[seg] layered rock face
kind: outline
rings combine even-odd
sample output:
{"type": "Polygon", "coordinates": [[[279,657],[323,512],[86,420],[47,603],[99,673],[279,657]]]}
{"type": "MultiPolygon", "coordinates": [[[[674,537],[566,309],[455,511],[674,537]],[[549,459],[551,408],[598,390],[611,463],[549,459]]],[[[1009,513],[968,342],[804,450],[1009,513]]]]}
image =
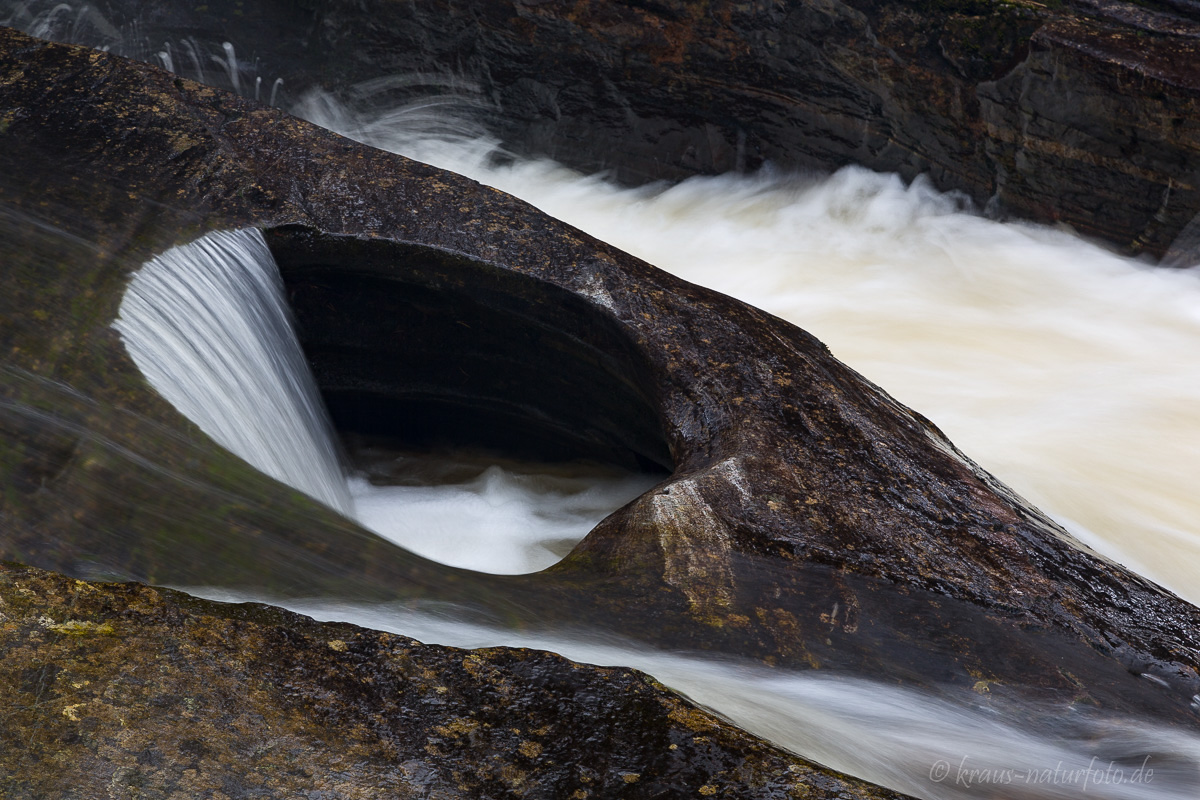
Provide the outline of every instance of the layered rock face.
{"type": "Polygon", "coordinates": [[[1131,251],[1161,255],[1200,210],[1200,74],[1196,70],[1200,16],[1184,4],[1151,8],[1109,0],[1060,4],[967,0],[941,2],[852,0],[825,2],[510,3],[506,2],[397,4],[371,24],[337,0],[315,4],[315,41],[335,52],[354,51],[381,72],[427,70],[431,64],[479,81],[501,111],[503,139],[590,171],[607,169],[623,180],[642,181],[758,168],[767,162],[785,168],[827,170],[854,163],[912,178],[924,172],[940,189],[962,191],[981,208],[1044,222],[1062,222],[1131,251]]]}
{"type": "Polygon", "coordinates": [[[956,451],[934,426],[834,359],[814,337],[757,309],[669,276],[506,195],[449,173],[355,144],[269,108],[103,53],[40,42],[8,30],[0,34],[0,196],[5,272],[2,314],[3,557],[79,577],[102,575],[175,585],[222,585],[274,595],[443,600],[525,626],[578,626],[664,648],[696,650],[785,668],[838,670],[908,685],[981,686],[1154,715],[1165,724],[1196,727],[1192,697],[1200,692],[1200,611],[1123,569],[1076,548],[1063,532],[956,451]],[[326,395],[367,433],[393,410],[421,406],[431,417],[489,410],[539,452],[556,445],[609,461],[657,464],[671,471],[661,485],[603,521],[560,565],[534,576],[482,576],[444,567],[406,553],[260,474],[207,439],[146,386],[111,327],[129,273],[154,255],[209,228],[264,227],[301,321],[303,341],[326,395]],[[397,342],[424,332],[440,345],[406,351],[397,342]]]}
{"type": "Polygon", "coordinates": [[[924,172],[940,189],[963,191],[980,208],[1043,222],[1061,222],[1130,251],[1161,255],[1200,210],[1200,139],[1196,125],[1200,78],[1196,70],[1200,17],[1189,2],[1129,3],[1107,0],[1043,3],[1002,0],[773,2],[544,2],[419,0],[370,6],[339,0],[257,4],[253,10],[217,1],[188,11],[133,0],[108,2],[113,21],[135,21],[156,52],[164,38],[188,31],[220,35],[251,49],[268,81],[281,74],[293,89],[316,83],[342,90],[367,79],[383,98],[412,97],[413,76],[437,76],[476,90],[488,107],[482,123],[516,152],[545,154],[587,171],[606,170],[623,181],[640,182],[774,166],[825,171],[854,163],[912,178],[924,172]],[[378,81],[394,74],[411,80],[378,81]]]}

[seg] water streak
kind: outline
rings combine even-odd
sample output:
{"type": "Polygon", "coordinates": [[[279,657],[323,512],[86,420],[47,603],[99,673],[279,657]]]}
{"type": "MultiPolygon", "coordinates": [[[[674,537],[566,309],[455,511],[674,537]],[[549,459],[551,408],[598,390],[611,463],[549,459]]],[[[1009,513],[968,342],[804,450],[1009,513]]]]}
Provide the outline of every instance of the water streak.
{"type": "Polygon", "coordinates": [[[261,97],[264,78],[257,58],[246,60],[238,58],[235,43],[225,40],[202,43],[194,36],[186,36],[173,40],[152,40],[141,32],[140,20],[128,18],[128,8],[110,7],[115,24],[91,5],[66,3],[55,0],[0,0],[0,25],[15,28],[38,38],[81,45],[152,64],[196,81],[228,90],[275,106],[283,100],[283,77],[274,77],[268,99],[261,97]]]}
{"type": "Polygon", "coordinates": [[[5,3],[0,9],[6,14],[0,20],[0,25],[16,28],[38,38],[74,42],[84,42],[97,49],[105,50],[124,41],[125,35],[94,7],[86,4],[74,5],[53,0],[30,0],[26,2],[5,3]]]}
{"type": "MultiPolygon", "coordinates": [[[[1097,711],[1066,702],[977,694],[966,689],[917,690],[824,671],[790,672],[765,668],[760,664],[654,650],[615,638],[602,638],[592,631],[539,634],[463,622],[454,608],[434,611],[389,605],[340,604],[327,600],[295,601],[283,599],[277,603],[322,621],[343,621],[416,638],[424,642],[467,648],[506,646],[549,650],[583,663],[636,667],[729,721],[784,748],[835,769],[926,800],[965,800],[1003,797],[1007,800],[1054,800],[1089,796],[1101,800],[1193,800],[1200,781],[1200,736],[1129,716],[1097,711]]],[[[191,591],[223,602],[250,599],[210,588],[191,591]]]]}
{"type": "Polygon", "coordinates": [[[295,337],[278,270],[259,230],[211,233],[153,259],[132,277],[115,323],[134,362],[158,392],[220,444],[265,473],[304,492],[348,516],[353,508],[330,426],[306,360],[295,337]]]}

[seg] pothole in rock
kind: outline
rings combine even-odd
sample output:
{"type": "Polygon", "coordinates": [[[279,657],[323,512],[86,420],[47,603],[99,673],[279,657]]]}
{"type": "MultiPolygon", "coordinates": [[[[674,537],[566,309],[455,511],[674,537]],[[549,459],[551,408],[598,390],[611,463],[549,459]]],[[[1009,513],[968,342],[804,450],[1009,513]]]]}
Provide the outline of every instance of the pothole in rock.
{"type": "Polygon", "coordinates": [[[644,357],[617,322],[590,302],[554,284],[454,254],[415,245],[330,235],[297,226],[265,232],[296,316],[298,337],[355,475],[350,481],[357,517],[364,526],[421,555],[449,565],[495,573],[523,573],[541,570],[562,559],[599,521],[666,478],[674,467],[644,357]]]}
{"type": "Polygon", "coordinates": [[[134,361],[158,392],[220,444],[266,473],[295,487],[408,549],[444,564],[496,573],[541,571],[566,555],[598,522],[666,477],[674,467],[640,354],[617,323],[581,298],[556,285],[429,248],[327,235],[301,228],[213,233],[152,259],[132,280],[116,324],[134,361]],[[339,438],[354,471],[348,494],[337,456],[339,438]]]}

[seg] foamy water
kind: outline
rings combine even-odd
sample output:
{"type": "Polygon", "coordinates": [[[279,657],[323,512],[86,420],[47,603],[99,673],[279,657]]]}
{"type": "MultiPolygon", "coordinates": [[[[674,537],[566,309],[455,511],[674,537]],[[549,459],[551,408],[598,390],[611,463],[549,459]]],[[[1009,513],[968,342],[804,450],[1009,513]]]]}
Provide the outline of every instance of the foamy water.
{"type": "Polygon", "coordinates": [[[663,476],[628,473],[585,462],[555,465],[490,460],[483,454],[455,453],[411,453],[376,457],[368,470],[358,472],[349,482],[358,522],[408,550],[445,564],[498,574],[518,574],[539,571],[561,560],[597,523],[659,482],[663,476]]]}
{"type": "Polygon", "coordinates": [[[346,108],[326,94],[313,93],[297,109],[298,113],[355,139],[452,169],[528,200],[551,214],[681,277],[728,293],[796,323],[824,340],[838,357],[938,424],[961,449],[1092,547],[1198,603],[1200,594],[1200,417],[1200,277],[1195,269],[1167,270],[1119,256],[1064,231],[1028,224],[995,222],[973,214],[961,198],[858,168],[846,168],[831,176],[759,175],[692,179],[674,187],[623,189],[543,160],[496,164],[494,141],[467,136],[427,135],[429,120],[415,115],[411,129],[394,109],[346,108]]]}

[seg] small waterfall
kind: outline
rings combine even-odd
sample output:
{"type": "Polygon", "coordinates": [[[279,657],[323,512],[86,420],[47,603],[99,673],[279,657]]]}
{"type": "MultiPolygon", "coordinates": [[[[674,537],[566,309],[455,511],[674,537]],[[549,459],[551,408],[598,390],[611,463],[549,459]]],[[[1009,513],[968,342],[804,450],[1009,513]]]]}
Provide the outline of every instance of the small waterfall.
{"type": "Polygon", "coordinates": [[[147,263],[131,280],[114,326],[122,335],[129,354],[153,387],[182,413],[223,446],[263,472],[302,491],[349,517],[354,508],[339,460],[332,428],[296,337],[277,266],[258,229],[210,233],[189,244],[172,249],[147,263]]]}
{"type": "Polygon", "coordinates": [[[132,277],[115,324],[134,362],[158,393],[224,447],[263,472],[315,498],[405,549],[447,564],[486,572],[516,574],[542,570],[557,562],[602,519],[658,482],[661,474],[632,474],[588,462],[553,465],[498,460],[494,453],[394,451],[379,445],[350,445],[354,476],[349,480],[334,433],[296,337],[277,266],[258,229],[212,233],[151,260],[132,277]]]}

